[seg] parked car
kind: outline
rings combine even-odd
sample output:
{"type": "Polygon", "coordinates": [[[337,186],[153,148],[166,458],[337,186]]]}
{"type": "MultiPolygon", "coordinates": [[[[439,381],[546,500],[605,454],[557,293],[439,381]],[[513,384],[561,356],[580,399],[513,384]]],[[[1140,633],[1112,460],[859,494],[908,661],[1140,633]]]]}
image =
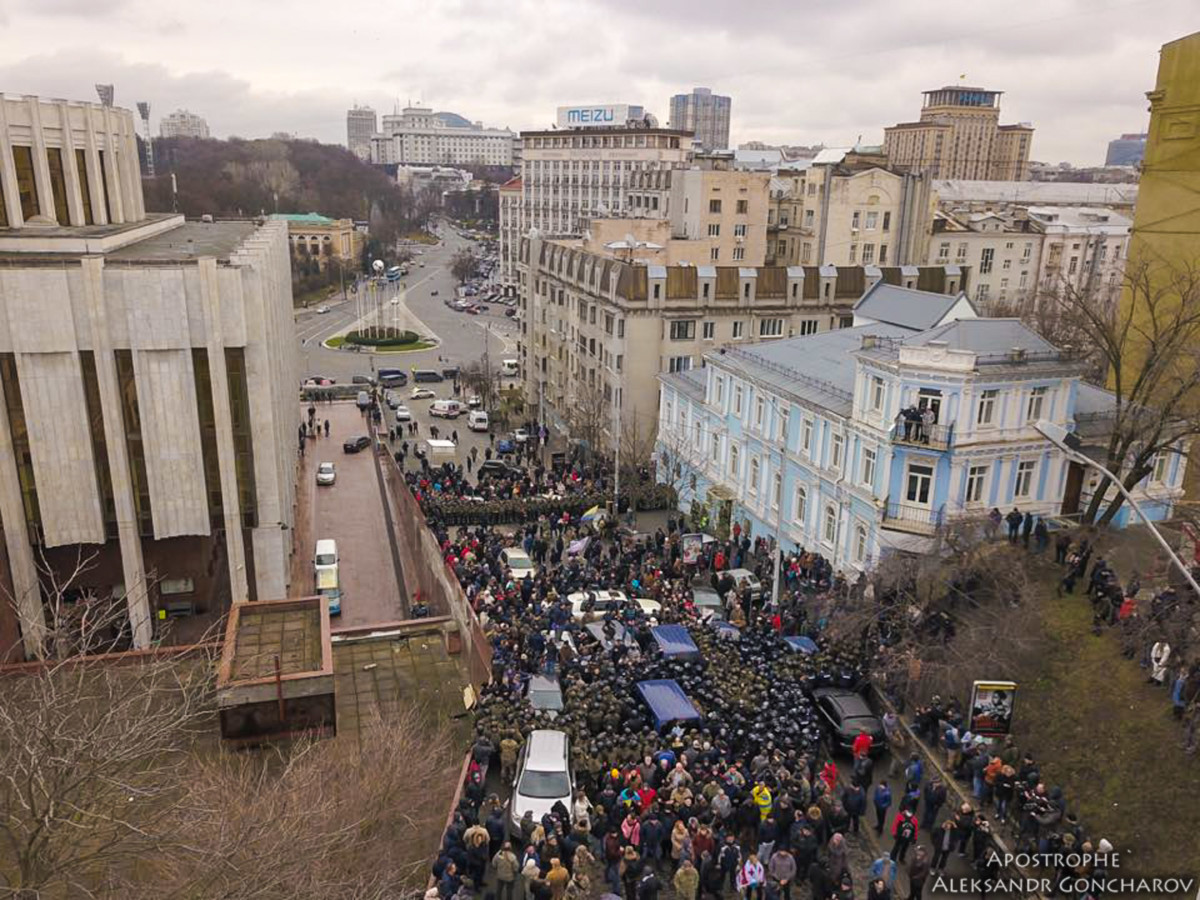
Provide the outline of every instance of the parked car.
{"type": "Polygon", "coordinates": [[[320,578],[320,572],[331,570],[336,572],[339,562],[339,555],[336,541],[332,539],[319,539],[316,543],[313,559],[314,573],[314,579],[320,578]]]}
{"type": "Polygon", "coordinates": [[[712,589],[705,577],[692,582],[692,589],[693,603],[697,614],[702,621],[713,620],[722,620],[726,618],[723,601],[718,593],[712,589]]]}
{"type": "MultiPolygon", "coordinates": [[[[585,615],[585,606],[590,604],[592,612],[601,615],[609,610],[616,611],[625,605],[629,599],[623,592],[614,590],[591,590],[569,594],[568,599],[571,606],[571,616],[576,619],[582,619],[585,615]]],[[[661,604],[656,601],[634,597],[634,601],[647,616],[656,616],[661,613],[661,604]]]]}
{"type": "Polygon", "coordinates": [[[356,453],[369,447],[371,443],[370,437],[365,435],[362,435],[350,438],[345,441],[343,447],[345,453],[356,453]]]}
{"type": "Polygon", "coordinates": [[[365,391],[359,391],[357,395],[356,402],[357,407],[361,410],[369,408],[372,404],[370,394],[365,391]]]}
{"type": "Polygon", "coordinates": [[[340,586],[340,580],[338,567],[317,569],[315,581],[317,594],[328,599],[329,613],[332,616],[340,615],[343,596],[340,586]]]}
{"type": "Polygon", "coordinates": [[[740,592],[744,584],[749,586],[751,598],[756,601],[762,598],[762,586],[760,582],[753,572],[745,569],[730,569],[726,573],[734,579],[737,591],[740,592]]]}
{"type": "Polygon", "coordinates": [[[431,291],[431,296],[439,296],[439,290],[435,289],[431,291]]]}
{"type": "Polygon", "coordinates": [[[517,448],[515,442],[510,439],[505,438],[497,441],[496,446],[496,453],[501,456],[515,453],[517,448]]]}
{"type": "Polygon", "coordinates": [[[513,433],[513,439],[519,444],[524,444],[529,440],[530,436],[528,430],[523,427],[516,429],[513,433]]]}
{"type": "Polygon", "coordinates": [[[326,314],[330,311],[328,306],[323,305],[316,308],[316,314],[326,314]]]}
{"type": "Polygon", "coordinates": [[[384,394],[384,400],[389,409],[396,410],[401,404],[399,396],[394,391],[386,391],[384,394]]]}
{"type": "Polygon", "coordinates": [[[519,580],[536,576],[537,568],[522,548],[512,547],[501,550],[500,557],[501,562],[511,570],[514,577],[519,580]]]}
{"type": "Polygon", "coordinates": [[[832,734],[835,747],[850,753],[855,738],[864,731],[873,737],[871,756],[884,753],[887,747],[886,734],[881,721],[872,711],[862,696],[852,690],[836,687],[816,688],[812,693],[816,706],[832,734]]]}
{"type": "Polygon", "coordinates": [[[531,732],[519,754],[510,805],[510,830],[520,835],[521,821],[527,812],[532,813],[533,822],[539,822],[558,802],[570,809],[574,788],[569,758],[569,738],[565,732],[539,729],[531,732]]]}
{"type": "Polygon", "coordinates": [[[467,403],[468,408],[473,410],[478,409],[482,406],[482,399],[478,396],[473,394],[468,396],[467,403]]]}
{"type": "Polygon", "coordinates": [[[486,476],[498,478],[515,477],[520,477],[521,471],[498,459],[491,459],[483,462],[477,470],[477,477],[481,478],[486,476]]]}
{"type": "Polygon", "coordinates": [[[411,413],[408,407],[402,404],[395,407],[395,421],[399,423],[411,421],[411,413]]]}
{"type": "Polygon", "coordinates": [[[373,377],[366,375],[354,375],[352,378],[352,384],[360,384],[374,386],[376,382],[373,377]]]}
{"type": "Polygon", "coordinates": [[[488,432],[490,425],[489,418],[487,412],[480,410],[473,410],[469,413],[467,422],[469,431],[478,432],[488,432]]]}
{"type": "Polygon", "coordinates": [[[316,483],[319,485],[333,485],[336,480],[336,473],[334,463],[330,462],[323,462],[319,464],[316,474],[316,483]]]}
{"type": "Polygon", "coordinates": [[[435,392],[426,388],[414,388],[410,395],[410,399],[415,400],[436,398],[435,392]]]}

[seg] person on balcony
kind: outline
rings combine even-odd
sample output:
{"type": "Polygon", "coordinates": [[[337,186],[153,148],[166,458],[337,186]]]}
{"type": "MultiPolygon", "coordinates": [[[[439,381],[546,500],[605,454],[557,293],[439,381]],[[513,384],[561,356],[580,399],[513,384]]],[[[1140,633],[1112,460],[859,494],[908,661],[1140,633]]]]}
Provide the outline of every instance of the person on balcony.
{"type": "Polygon", "coordinates": [[[929,444],[933,426],[936,420],[936,417],[931,407],[926,406],[920,413],[922,440],[924,444],[929,444]]]}

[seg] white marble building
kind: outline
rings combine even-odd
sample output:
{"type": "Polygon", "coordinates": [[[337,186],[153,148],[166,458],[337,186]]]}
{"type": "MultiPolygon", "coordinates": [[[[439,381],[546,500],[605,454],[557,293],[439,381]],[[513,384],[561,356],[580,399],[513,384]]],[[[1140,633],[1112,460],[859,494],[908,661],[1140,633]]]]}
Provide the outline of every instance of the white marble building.
{"type": "Polygon", "coordinates": [[[73,590],[126,598],[133,646],[150,646],[159,612],[178,602],[218,612],[224,603],[287,596],[295,492],[297,359],[291,334],[292,308],[287,229],[284,222],[185,222],[181,215],[144,213],[130,112],[90,104],[0,96],[0,191],[5,216],[0,222],[0,515],[8,566],[0,565],[0,587],[16,598],[17,622],[0,621],[0,657],[10,648],[17,630],[26,657],[42,653],[46,570],[70,570],[81,551],[93,560],[73,590]]]}

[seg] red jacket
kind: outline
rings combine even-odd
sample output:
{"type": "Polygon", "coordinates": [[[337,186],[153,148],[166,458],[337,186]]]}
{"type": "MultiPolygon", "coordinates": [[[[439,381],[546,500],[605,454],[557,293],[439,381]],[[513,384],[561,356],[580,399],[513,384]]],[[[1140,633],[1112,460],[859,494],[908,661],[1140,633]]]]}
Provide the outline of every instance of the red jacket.
{"type": "Polygon", "coordinates": [[[906,810],[897,814],[892,826],[891,833],[894,838],[898,837],[899,829],[902,822],[906,820],[911,822],[912,828],[912,840],[915,841],[919,833],[918,820],[911,812],[906,810]]]}
{"type": "Polygon", "coordinates": [[[869,753],[873,743],[873,739],[871,735],[865,732],[860,732],[855,738],[852,745],[853,756],[857,759],[869,753]]]}

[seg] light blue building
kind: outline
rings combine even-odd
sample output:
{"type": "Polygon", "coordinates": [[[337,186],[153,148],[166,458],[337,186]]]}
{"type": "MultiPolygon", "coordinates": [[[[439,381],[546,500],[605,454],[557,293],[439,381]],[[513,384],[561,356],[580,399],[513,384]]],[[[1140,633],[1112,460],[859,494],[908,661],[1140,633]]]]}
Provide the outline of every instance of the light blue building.
{"type": "MultiPolygon", "coordinates": [[[[698,500],[722,526],[737,521],[753,536],[778,534],[785,549],[817,549],[842,571],[863,570],[891,551],[926,552],[933,549],[939,528],[959,518],[982,518],[995,506],[1005,514],[1015,506],[1036,516],[1070,515],[1085,507],[1098,480],[1062,454],[1032,427],[1040,418],[1057,423],[1093,442],[1103,437],[1112,396],[1080,381],[1081,364],[1073,353],[1058,350],[1015,319],[979,319],[966,297],[927,293],[879,283],[856,304],[854,328],[710,351],[701,369],[661,376],[659,434],[656,448],[660,477],[680,486],[680,508],[687,510],[698,500]],[[910,409],[928,410],[923,420],[902,414],[910,409]]],[[[1183,456],[1170,452],[1157,458],[1153,474],[1134,491],[1150,518],[1165,518],[1182,492],[1183,456]]],[[[1123,526],[1132,514],[1126,505],[1114,523],[1123,526]]]]}

